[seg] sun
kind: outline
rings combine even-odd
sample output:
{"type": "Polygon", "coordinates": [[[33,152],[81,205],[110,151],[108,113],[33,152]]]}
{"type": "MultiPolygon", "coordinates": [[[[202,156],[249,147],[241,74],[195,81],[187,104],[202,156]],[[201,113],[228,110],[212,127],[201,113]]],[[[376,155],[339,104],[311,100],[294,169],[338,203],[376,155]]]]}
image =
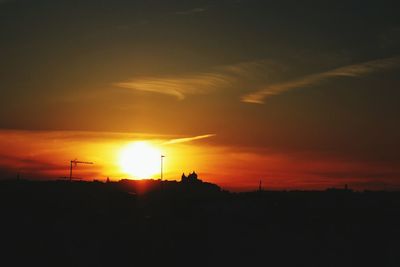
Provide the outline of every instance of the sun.
{"type": "Polygon", "coordinates": [[[130,175],[134,178],[140,179],[149,178],[154,175],[160,172],[160,168],[161,152],[156,148],[147,142],[136,142],[128,145],[122,149],[120,153],[119,164],[123,172],[130,175]]]}

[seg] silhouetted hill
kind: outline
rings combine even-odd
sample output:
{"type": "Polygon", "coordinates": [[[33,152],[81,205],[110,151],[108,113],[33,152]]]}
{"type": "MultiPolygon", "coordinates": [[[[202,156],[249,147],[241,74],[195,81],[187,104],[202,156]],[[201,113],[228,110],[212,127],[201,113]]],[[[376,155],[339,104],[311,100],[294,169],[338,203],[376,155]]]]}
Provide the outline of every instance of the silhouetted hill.
{"type": "Polygon", "coordinates": [[[162,265],[181,266],[368,266],[398,266],[400,262],[400,229],[400,194],[396,192],[353,192],[348,190],[269,192],[228,193],[213,184],[199,183],[162,182],[157,180],[137,181],[125,180],[111,183],[55,181],[51,182],[9,181],[0,182],[1,226],[2,257],[0,261],[2,266],[158,266],[162,265]]]}

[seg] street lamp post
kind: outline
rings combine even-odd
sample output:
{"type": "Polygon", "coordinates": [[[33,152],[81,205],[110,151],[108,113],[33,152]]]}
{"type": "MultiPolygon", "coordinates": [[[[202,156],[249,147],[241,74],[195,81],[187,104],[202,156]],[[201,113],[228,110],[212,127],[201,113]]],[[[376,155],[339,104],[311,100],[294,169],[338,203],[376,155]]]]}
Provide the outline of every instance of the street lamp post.
{"type": "Polygon", "coordinates": [[[161,173],[160,171],[161,176],[161,180],[163,180],[163,158],[166,156],[162,155],[161,156],[161,173]]]}

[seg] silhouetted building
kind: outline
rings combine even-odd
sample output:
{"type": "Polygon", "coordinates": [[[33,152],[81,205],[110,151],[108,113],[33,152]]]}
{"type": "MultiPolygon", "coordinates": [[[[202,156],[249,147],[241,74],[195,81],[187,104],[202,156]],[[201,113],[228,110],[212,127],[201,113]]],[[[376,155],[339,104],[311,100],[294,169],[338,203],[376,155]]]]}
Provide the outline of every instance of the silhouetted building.
{"type": "Polygon", "coordinates": [[[327,188],[326,191],[329,192],[340,192],[349,193],[353,192],[353,190],[349,188],[347,184],[346,185],[345,183],[344,188],[327,188]]]}
{"type": "Polygon", "coordinates": [[[183,172],[181,182],[186,183],[197,183],[202,182],[199,178],[198,180],[198,175],[193,171],[191,174],[190,172],[188,176],[186,176],[183,172]]]}

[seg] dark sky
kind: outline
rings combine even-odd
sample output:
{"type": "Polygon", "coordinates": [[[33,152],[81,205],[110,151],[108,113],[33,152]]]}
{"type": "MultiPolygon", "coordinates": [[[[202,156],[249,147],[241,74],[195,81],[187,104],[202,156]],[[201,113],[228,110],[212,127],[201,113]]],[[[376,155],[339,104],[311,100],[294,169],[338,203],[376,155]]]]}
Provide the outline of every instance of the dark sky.
{"type": "Polygon", "coordinates": [[[270,152],[287,154],[306,153],[310,160],[323,154],[337,159],[387,165],[395,179],[400,179],[399,163],[400,131],[400,21],[398,1],[162,1],[120,1],[2,0],[0,4],[0,128],[26,130],[59,130],[125,132],[141,132],[155,134],[175,134],[192,136],[207,133],[217,134],[209,142],[213,145],[260,153],[270,152]]]}

